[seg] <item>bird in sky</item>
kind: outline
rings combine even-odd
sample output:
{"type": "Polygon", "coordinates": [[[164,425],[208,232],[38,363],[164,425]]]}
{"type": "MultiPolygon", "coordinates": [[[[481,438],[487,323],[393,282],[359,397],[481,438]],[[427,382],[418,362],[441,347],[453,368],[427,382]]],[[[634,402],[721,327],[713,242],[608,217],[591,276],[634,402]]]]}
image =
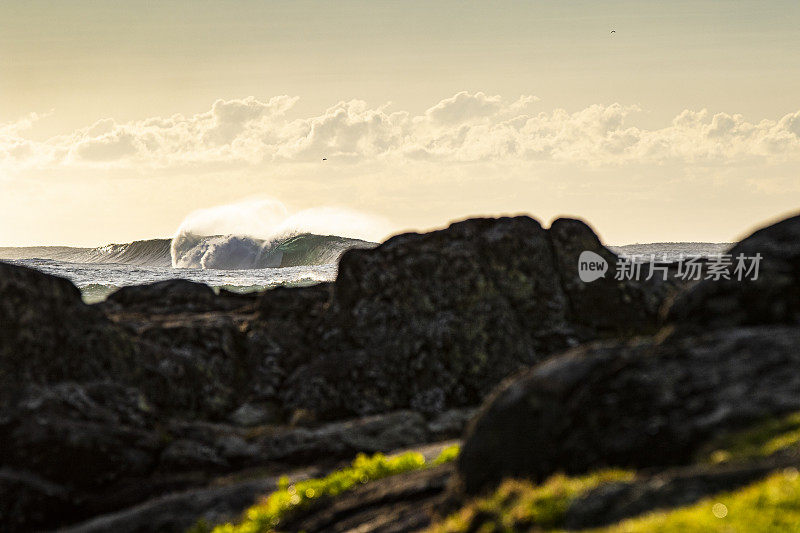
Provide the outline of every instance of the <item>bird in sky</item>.
{"type": "Polygon", "coordinates": [[[325,161],[328,159],[325,157],[323,157],[322,160],[325,161]]]}
{"type": "Polygon", "coordinates": [[[613,34],[617,32],[615,30],[610,30],[612,31],[609,33],[613,34]]]}

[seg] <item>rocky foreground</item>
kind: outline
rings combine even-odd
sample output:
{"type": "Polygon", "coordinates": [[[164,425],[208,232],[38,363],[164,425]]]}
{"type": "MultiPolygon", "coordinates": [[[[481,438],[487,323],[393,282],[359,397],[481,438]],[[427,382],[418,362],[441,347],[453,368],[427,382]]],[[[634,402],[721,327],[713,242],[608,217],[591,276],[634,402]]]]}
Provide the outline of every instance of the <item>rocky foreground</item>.
{"type": "Polygon", "coordinates": [[[738,244],[731,253],[762,254],[759,279],[752,281],[615,281],[612,274],[589,284],[578,280],[578,254],[589,249],[614,264],[617,259],[582,221],[559,219],[547,229],[528,217],[465,220],[437,233],[398,235],[374,249],[351,250],[342,257],[336,282],[303,288],[279,288],[258,295],[216,294],[206,286],[181,280],[121,289],[99,305],[85,305],[71,282],[22,267],[0,263],[0,525],[9,532],[69,528],[75,531],[181,531],[202,521],[210,525],[233,520],[259,496],[277,489],[281,475],[293,482],[334,473],[358,454],[412,448],[441,450],[439,443],[464,436],[459,461],[372,481],[297,510],[278,525],[282,531],[408,531],[430,527],[464,531],[499,523],[504,512],[472,512],[510,478],[542,491],[557,473],[575,477],[618,467],[632,473],[578,492],[556,522],[519,521],[510,529],[593,528],[658,509],[682,507],[799,465],[793,442],[731,461],[704,463],[697,458],[727,437],[800,411],[800,216],[764,229],[738,244]],[[461,525],[440,521],[463,506],[461,525]]]}

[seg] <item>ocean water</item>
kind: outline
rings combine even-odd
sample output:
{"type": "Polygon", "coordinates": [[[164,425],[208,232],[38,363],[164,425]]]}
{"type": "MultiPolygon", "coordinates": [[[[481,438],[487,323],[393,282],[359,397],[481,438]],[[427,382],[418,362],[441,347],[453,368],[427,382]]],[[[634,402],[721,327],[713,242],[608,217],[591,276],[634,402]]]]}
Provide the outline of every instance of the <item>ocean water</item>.
{"type": "Polygon", "coordinates": [[[277,286],[302,286],[335,279],[337,270],[335,264],[314,265],[291,267],[226,270],[222,269],[178,268],[159,266],[146,266],[122,264],[98,264],[65,262],[46,259],[22,259],[9,261],[37,269],[44,272],[70,279],[81,291],[85,302],[94,303],[102,300],[122,286],[143,284],[178,278],[204,283],[214,288],[224,288],[228,290],[242,292],[260,291],[277,286]]]}
{"type": "Polygon", "coordinates": [[[633,244],[608,247],[619,255],[649,261],[654,255],[656,260],[674,262],[684,258],[693,256],[706,257],[724,254],[732,247],[734,243],[679,242],[667,242],[663,243],[655,243],[633,244]]]}
{"type": "MultiPolygon", "coordinates": [[[[346,249],[373,247],[375,243],[342,237],[301,234],[270,241],[238,236],[219,236],[201,237],[182,235],[173,239],[157,239],[92,248],[50,247],[0,248],[0,260],[23,265],[70,279],[82,292],[86,303],[97,303],[122,286],[142,284],[178,278],[204,283],[212,287],[242,292],[260,291],[277,286],[301,286],[336,279],[338,258],[346,249]]],[[[618,254],[649,257],[653,253],[660,260],[676,261],[682,256],[723,254],[731,245],[727,243],[650,243],[609,247],[618,254]]]]}
{"type": "Polygon", "coordinates": [[[0,260],[26,266],[69,279],[81,290],[84,299],[88,304],[100,301],[122,286],[142,284],[178,278],[204,283],[212,287],[242,292],[258,291],[277,286],[302,286],[335,279],[339,256],[348,249],[374,247],[375,243],[343,237],[300,234],[267,241],[250,237],[217,235],[200,237],[182,233],[174,239],[157,239],[92,248],[48,247],[0,248],[0,260]]]}

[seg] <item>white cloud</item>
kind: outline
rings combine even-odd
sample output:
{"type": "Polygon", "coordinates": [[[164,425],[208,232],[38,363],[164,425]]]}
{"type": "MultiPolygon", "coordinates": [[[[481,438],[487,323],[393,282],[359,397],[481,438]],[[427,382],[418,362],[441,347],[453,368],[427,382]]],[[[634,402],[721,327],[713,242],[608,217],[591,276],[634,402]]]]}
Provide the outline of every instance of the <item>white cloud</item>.
{"type": "Polygon", "coordinates": [[[316,116],[291,119],[286,116],[298,98],[279,95],[265,102],[252,97],[235,100],[217,100],[206,112],[187,117],[180,114],[122,123],[106,118],[79,130],[41,142],[25,137],[26,130],[39,116],[32,114],[15,123],[0,125],[0,166],[13,170],[93,167],[123,169],[159,169],[245,167],[329,159],[347,163],[405,159],[452,162],[496,161],[528,163],[538,161],[566,162],[593,167],[638,163],[664,164],[668,163],[733,165],[745,160],[775,163],[800,160],[800,111],[777,119],[749,122],[740,115],[686,110],[659,129],[638,128],[633,122],[639,107],[618,105],[593,105],[572,113],[559,109],[547,112],[533,110],[537,98],[525,95],[513,101],[480,93],[462,92],[436,103],[421,115],[389,110],[389,105],[372,107],[360,100],[339,103],[316,116]]]}

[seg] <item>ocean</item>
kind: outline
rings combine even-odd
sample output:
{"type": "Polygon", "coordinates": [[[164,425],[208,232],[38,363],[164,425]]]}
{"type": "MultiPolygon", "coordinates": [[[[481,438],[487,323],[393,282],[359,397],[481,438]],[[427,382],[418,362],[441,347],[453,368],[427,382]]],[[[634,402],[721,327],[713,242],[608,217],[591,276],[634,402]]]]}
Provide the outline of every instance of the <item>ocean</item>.
{"type": "Polygon", "coordinates": [[[322,236],[308,233],[269,240],[238,236],[198,236],[182,233],[173,239],[155,239],[91,248],[81,248],[58,246],[30,247],[0,247],[0,260],[31,267],[47,273],[68,278],[81,290],[85,302],[94,303],[103,300],[112,292],[123,286],[142,284],[177,278],[204,283],[216,289],[221,288],[241,292],[258,291],[277,286],[300,286],[333,280],[336,276],[338,259],[346,249],[375,247],[376,243],[356,239],[334,236],[322,236]]]}
{"type": "MultiPolygon", "coordinates": [[[[178,278],[204,283],[212,287],[241,292],[259,291],[278,286],[301,286],[336,279],[338,258],[348,248],[372,248],[376,243],[343,237],[302,234],[268,241],[249,237],[222,235],[200,237],[183,233],[172,239],[155,239],[90,248],[56,246],[30,247],[0,247],[0,260],[23,265],[70,279],[82,292],[84,301],[91,303],[101,301],[120,287],[178,278]]],[[[660,260],[675,261],[682,255],[708,256],[724,253],[731,245],[727,243],[679,243],[635,244],[609,247],[618,254],[647,257],[653,254],[660,260]]]]}

